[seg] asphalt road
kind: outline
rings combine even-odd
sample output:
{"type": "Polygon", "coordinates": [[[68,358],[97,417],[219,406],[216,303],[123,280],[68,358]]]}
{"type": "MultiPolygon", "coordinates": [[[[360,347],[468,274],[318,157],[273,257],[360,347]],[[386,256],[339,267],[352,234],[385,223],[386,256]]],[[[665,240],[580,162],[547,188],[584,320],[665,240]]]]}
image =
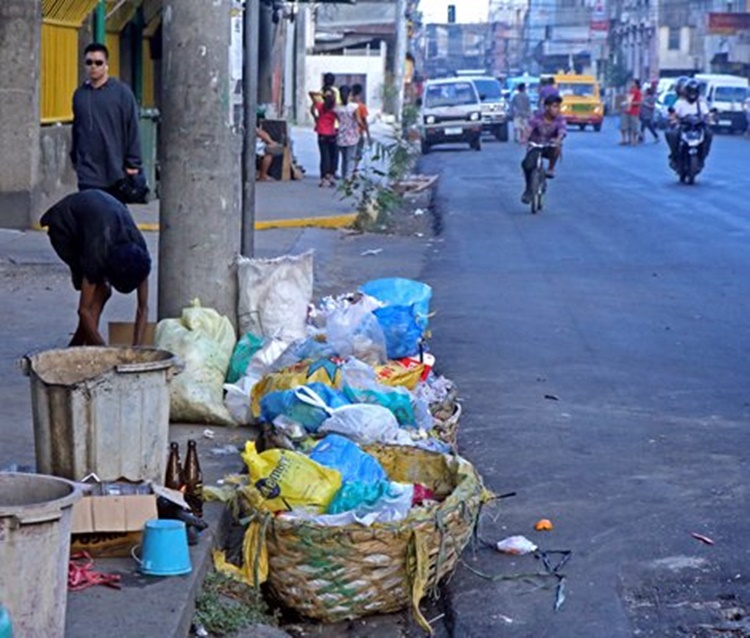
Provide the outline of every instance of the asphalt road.
{"type": "Polygon", "coordinates": [[[629,636],[750,636],[750,518],[748,514],[748,417],[750,413],[750,276],[749,139],[717,135],[706,169],[694,186],[680,185],[667,166],[665,143],[620,148],[614,119],[599,133],[570,131],[556,179],[550,183],[544,212],[535,216],[520,201],[522,148],[486,139],[481,153],[462,147],[436,149],[422,160],[422,172],[442,174],[437,198],[444,222],[443,240],[422,277],[434,286],[433,344],[441,371],[458,382],[466,406],[459,441],[461,452],[477,465],[496,494],[517,492],[485,509],[479,535],[490,544],[521,533],[546,550],[571,550],[570,560],[559,572],[565,575],[562,606],[555,612],[557,577],[517,578],[544,569],[533,556],[508,557],[487,546],[467,555],[447,591],[446,619],[455,637],[614,638],[629,636]],[[544,516],[556,525],[552,532],[534,532],[534,523],[544,516]],[[708,536],[713,546],[692,537],[693,533],[708,536]]]}

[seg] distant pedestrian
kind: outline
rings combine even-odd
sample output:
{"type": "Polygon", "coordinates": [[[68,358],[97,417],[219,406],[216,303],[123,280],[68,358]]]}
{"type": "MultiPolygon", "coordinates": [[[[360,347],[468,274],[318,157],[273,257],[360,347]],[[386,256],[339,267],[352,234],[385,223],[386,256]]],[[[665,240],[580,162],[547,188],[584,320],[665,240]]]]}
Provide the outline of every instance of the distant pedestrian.
{"type": "Polygon", "coordinates": [[[256,179],[259,181],[274,181],[274,178],[270,176],[268,172],[272,165],[275,157],[283,155],[284,151],[283,146],[274,141],[268,132],[256,125],[256,159],[258,167],[258,171],[256,179]]]}
{"type": "Polygon", "coordinates": [[[656,104],[656,95],[653,86],[647,86],[641,105],[639,114],[640,122],[640,137],[641,141],[645,141],[645,131],[649,130],[653,137],[655,143],[659,142],[659,137],[654,125],[654,120],[656,104]]]}
{"type": "Polygon", "coordinates": [[[139,115],[138,105],[129,86],[108,75],[108,51],[105,45],[93,42],[85,48],[84,55],[87,77],[86,82],[73,93],[73,105],[72,146],[70,156],[76,172],[79,190],[101,189],[124,201],[137,196],[140,188],[144,202],[147,189],[141,170],[142,165],[138,125],[139,115]],[[126,185],[131,187],[130,194],[124,194],[126,185]]]}
{"type": "Polygon", "coordinates": [[[348,86],[340,86],[341,105],[336,106],[335,111],[339,124],[337,135],[337,144],[341,158],[341,177],[346,180],[350,178],[356,164],[356,153],[360,135],[360,117],[358,104],[349,101],[351,91],[348,86]]]}
{"type": "Polygon", "coordinates": [[[363,88],[361,84],[355,83],[351,88],[350,101],[356,103],[358,108],[358,120],[360,137],[357,146],[355,159],[354,172],[357,172],[359,164],[363,160],[365,142],[369,146],[373,145],[368,122],[369,114],[363,95],[363,88]]]}
{"type": "Polygon", "coordinates": [[[513,119],[514,135],[515,142],[522,143],[525,138],[529,120],[531,116],[531,104],[530,99],[526,91],[526,83],[519,83],[516,91],[511,100],[511,111],[513,119]]]}
{"type": "Polygon", "coordinates": [[[640,84],[637,79],[633,79],[627,94],[621,117],[621,123],[620,127],[621,131],[621,145],[637,145],[640,137],[640,111],[642,100],[642,95],[640,89],[640,84]]]}
{"type": "Polygon", "coordinates": [[[336,98],[332,90],[328,89],[322,94],[322,98],[319,102],[314,96],[316,94],[312,91],[310,95],[313,100],[311,112],[315,122],[315,131],[318,136],[318,144],[320,156],[320,187],[335,187],[335,176],[337,165],[338,148],[337,143],[337,131],[336,98]]]}
{"type": "Polygon", "coordinates": [[[79,321],[76,331],[70,342],[69,346],[106,345],[99,331],[99,321],[113,288],[124,295],[137,290],[137,308],[135,318],[133,345],[139,345],[143,343],[148,314],[148,277],[151,267],[151,261],[145,241],[126,206],[103,190],[91,189],[69,195],[53,206],[41,217],[40,224],[48,229],[48,235],[54,251],[70,268],[73,286],[80,294],[78,309],[79,321]]]}

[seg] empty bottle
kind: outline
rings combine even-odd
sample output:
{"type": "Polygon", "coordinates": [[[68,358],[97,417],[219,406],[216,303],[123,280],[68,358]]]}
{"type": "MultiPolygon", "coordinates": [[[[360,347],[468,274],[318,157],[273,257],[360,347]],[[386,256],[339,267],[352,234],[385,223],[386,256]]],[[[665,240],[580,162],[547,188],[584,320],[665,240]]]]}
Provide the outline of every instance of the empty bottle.
{"type": "Polygon", "coordinates": [[[203,513],[203,479],[197,452],[197,445],[195,440],[188,440],[188,450],[185,465],[184,475],[185,483],[185,498],[192,511],[196,516],[201,517],[203,513]]]}
{"type": "Polygon", "coordinates": [[[164,483],[165,487],[176,490],[181,490],[185,484],[183,471],[180,460],[179,447],[179,443],[173,442],[170,445],[170,451],[164,483]]]}

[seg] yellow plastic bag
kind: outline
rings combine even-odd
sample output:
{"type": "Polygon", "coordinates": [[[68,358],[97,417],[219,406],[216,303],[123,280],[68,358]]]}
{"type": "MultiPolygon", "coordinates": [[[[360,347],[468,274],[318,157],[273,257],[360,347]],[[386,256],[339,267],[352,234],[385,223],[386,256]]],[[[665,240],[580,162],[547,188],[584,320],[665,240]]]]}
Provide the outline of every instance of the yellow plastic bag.
{"type": "Polygon", "coordinates": [[[341,475],[338,471],[324,467],[302,454],[290,450],[280,449],[271,449],[259,454],[253,442],[247,442],[244,451],[241,455],[248,468],[252,485],[264,498],[262,506],[271,512],[286,511],[296,508],[304,508],[317,513],[324,513],[332,499],[340,488],[342,482],[341,475]]]}
{"type": "Polygon", "coordinates": [[[414,390],[422,377],[425,370],[425,365],[416,361],[407,365],[400,361],[389,361],[385,364],[374,368],[377,379],[381,384],[394,387],[399,386],[403,386],[410,390],[414,390]]]}

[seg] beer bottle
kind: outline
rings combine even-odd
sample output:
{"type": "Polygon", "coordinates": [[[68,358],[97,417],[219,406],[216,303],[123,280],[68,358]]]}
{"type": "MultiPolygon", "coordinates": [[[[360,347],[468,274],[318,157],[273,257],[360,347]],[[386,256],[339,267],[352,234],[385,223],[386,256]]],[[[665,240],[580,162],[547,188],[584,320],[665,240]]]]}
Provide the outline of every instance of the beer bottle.
{"type": "Polygon", "coordinates": [[[170,445],[170,450],[164,484],[165,487],[176,490],[181,490],[184,484],[183,472],[180,460],[179,448],[179,444],[173,441],[170,445]]]}
{"type": "Polygon", "coordinates": [[[195,440],[189,440],[184,474],[185,482],[185,498],[192,511],[196,516],[201,517],[203,513],[203,479],[197,452],[197,445],[195,440]]]}

